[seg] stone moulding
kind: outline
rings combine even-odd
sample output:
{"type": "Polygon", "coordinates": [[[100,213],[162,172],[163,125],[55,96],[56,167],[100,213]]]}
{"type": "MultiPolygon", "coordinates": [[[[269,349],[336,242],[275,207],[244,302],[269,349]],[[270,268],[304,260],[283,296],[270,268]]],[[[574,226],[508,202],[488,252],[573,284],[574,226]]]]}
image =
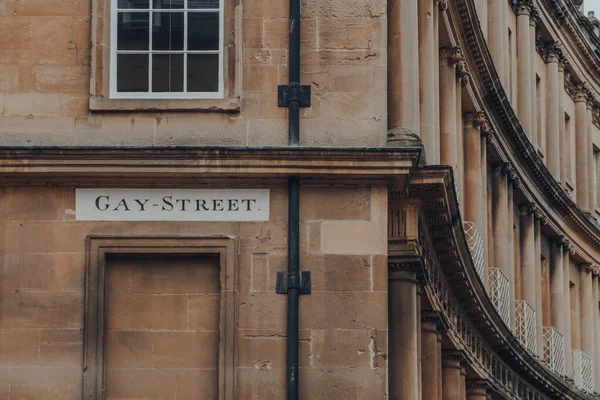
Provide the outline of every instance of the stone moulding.
{"type": "Polygon", "coordinates": [[[593,398],[551,371],[539,360],[524,348],[502,320],[486,292],[486,288],[478,276],[468,251],[457,204],[452,194],[453,176],[449,166],[434,166],[423,168],[413,174],[407,185],[412,198],[421,200],[421,251],[425,291],[434,309],[438,312],[449,337],[458,349],[463,350],[468,363],[483,379],[488,379],[492,387],[509,398],[562,399],[590,399],[593,398]]]}
{"type": "MultiPolygon", "coordinates": [[[[537,183],[547,203],[556,209],[582,236],[595,245],[600,245],[600,231],[597,227],[584,213],[569,196],[562,187],[552,176],[526,135],[503,88],[493,63],[477,18],[475,5],[473,0],[456,0],[450,4],[449,10],[457,19],[452,27],[462,39],[470,44],[463,53],[469,64],[475,66],[471,70],[471,85],[476,87],[476,92],[482,96],[481,100],[485,106],[489,120],[498,126],[497,132],[506,132],[503,137],[519,156],[516,160],[509,160],[515,165],[520,165],[521,174],[528,174],[531,180],[537,183]]],[[[497,140],[493,143],[502,149],[501,140],[497,140]]],[[[505,155],[512,152],[504,151],[505,155]]]]}
{"type": "Polygon", "coordinates": [[[289,148],[201,148],[187,147],[165,148],[71,148],[44,147],[40,148],[0,148],[0,184],[17,184],[25,182],[29,184],[95,184],[108,182],[128,185],[153,184],[170,185],[235,180],[283,179],[291,174],[306,178],[316,178],[337,181],[357,180],[364,181],[383,180],[401,188],[405,186],[406,177],[415,167],[421,152],[420,148],[407,147],[399,148],[311,148],[305,147],[289,148]]]}

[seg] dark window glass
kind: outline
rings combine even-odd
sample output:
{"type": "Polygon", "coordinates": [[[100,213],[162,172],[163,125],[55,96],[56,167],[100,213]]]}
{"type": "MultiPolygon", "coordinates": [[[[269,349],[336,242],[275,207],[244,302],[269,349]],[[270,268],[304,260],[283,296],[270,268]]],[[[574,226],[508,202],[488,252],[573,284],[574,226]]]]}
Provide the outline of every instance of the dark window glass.
{"type": "Polygon", "coordinates": [[[148,92],[148,54],[117,54],[117,92],[148,92]]]}
{"type": "Polygon", "coordinates": [[[117,19],[117,50],[148,50],[149,42],[149,12],[119,12],[117,19]]]}
{"type": "Polygon", "coordinates": [[[188,92],[217,92],[218,90],[219,74],[219,54],[188,54],[187,77],[187,88],[188,92]]]}
{"type": "Polygon", "coordinates": [[[188,50],[219,50],[219,14],[216,12],[204,12],[200,13],[196,12],[188,12],[188,50]]]}
{"type": "Polygon", "coordinates": [[[154,9],[183,9],[184,5],[184,0],[154,0],[153,5],[154,9]]]}
{"type": "Polygon", "coordinates": [[[153,27],[152,46],[154,50],[183,50],[183,46],[184,40],[183,33],[184,26],[183,13],[175,12],[155,12],[153,15],[153,27]]]}
{"type": "Polygon", "coordinates": [[[120,9],[148,9],[149,7],[149,0],[118,0],[117,8],[120,9]]]}
{"type": "Polygon", "coordinates": [[[183,92],[183,54],[153,54],[152,75],[152,92],[183,92]]]}
{"type": "Polygon", "coordinates": [[[218,9],[219,7],[219,0],[188,0],[188,8],[191,9],[218,9]]]}

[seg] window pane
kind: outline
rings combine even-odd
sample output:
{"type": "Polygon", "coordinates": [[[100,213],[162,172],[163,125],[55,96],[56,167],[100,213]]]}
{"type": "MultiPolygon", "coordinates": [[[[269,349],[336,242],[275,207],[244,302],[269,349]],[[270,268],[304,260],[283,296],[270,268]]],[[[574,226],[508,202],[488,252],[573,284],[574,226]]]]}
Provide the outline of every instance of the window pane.
{"type": "Polygon", "coordinates": [[[117,92],[148,92],[148,54],[117,54],[117,92]]]}
{"type": "Polygon", "coordinates": [[[118,0],[117,8],[120,9],[148,9],[149,7],[149,0],[118,0]]]}
{"type": "Polygon", "coordinates": [[[183,92],[183,54],[153,54],[152,77],[152,92],[183,92]]]}
{"type": "Polygon", "coordinates": [[[188,8],[191,9],[215,9],[219,8],[219,0],[188,0],[188,8]]]}
{"type": "Polygon", "coordinates": [[[219,54],[188,54],[187,79],[187,92],[218,92],[219,74],[219,54]]]}
{"type": "Polygon", "coordinates": [[[183,13],[175,12],[155,12],[153,15],[153,44],[152,46],[154,50],[183,50],[183,27],[184,23],[183,18],[183,13]]]}
{"type": "Polygon", "coordinates": [[[219,50],[219,13],[215,12],[205,12],[201,13],[195,12],[188,12],[188,50],[219,50]]]}
{"type": "Polygon", "coordinates": [[[184,7],[184,0],[154,0],[153,4],[155,9],[183,9],[184,7]]]}
{"type": "Polygon", "coordinates": [[[117,50],[148,50],[149,44],[149,12],[119,12],[117,20],[117,43],[117,50]]]}

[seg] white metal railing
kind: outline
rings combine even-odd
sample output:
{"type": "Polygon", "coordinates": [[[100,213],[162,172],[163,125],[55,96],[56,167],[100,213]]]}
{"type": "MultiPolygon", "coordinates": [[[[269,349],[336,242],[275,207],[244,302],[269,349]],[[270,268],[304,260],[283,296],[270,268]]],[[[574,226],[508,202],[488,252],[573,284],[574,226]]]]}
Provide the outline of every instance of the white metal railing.
{"type": "Polygon", "coordinates": [[[494,305],[498,313],[506,325],[510,328],[510,283],[508,279],[499,268],[490,268],[489,271],[489,288],[488,288],[490,300],[494,305]]]}
{"type": "Polygon", "coordinates": [[[590,356],[580,350],[573,350],[573,364],[575,385],[579,388],[589,393],[593,393],[594,385],[593,372],[592,361],[590,356]]]}
{"type": "Polygon", "coordinates": [[[564,375],[564,337],[560,332],[553,327],[543,326],[543,357],[544,361],[552,371],[560,375],[564,375]]]}
{"type": "Polygon", "coordinates": [[[477,272],[480,278],[483,279],[483,259],[484,255],[483,238],[481,234],[474,223],[469,221],[464,221],[464,228],[465,234],[467,241],[468,247],[477,272]]]}
{"type": "Polygon", "coordinates": [[[460,193],[458,183],[456,179],[454,181],[454,187],[457,199],[457,204],[461,205],[460,204],[460,193]]]}
{"type": "Polygon", "coordinates": [[[516,312],[516,335],[521,344],[533,354],[536,355],[536,311],[524,300],[516,300],[515,304],[516,312]]]}

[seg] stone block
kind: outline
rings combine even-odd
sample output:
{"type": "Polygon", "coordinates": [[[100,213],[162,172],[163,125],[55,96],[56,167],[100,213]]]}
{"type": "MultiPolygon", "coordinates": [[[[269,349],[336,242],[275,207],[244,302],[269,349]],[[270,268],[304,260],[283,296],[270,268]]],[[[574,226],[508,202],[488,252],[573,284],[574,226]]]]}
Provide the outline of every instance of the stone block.
{"type": "Polygon", "coordinates": [[[262,336],[254,335],[250,336],[240,335],[238,343],[238,360],[240,367],[254,368],[258,370],[266,370],[286,368],[286,342],[285,337],[262,336]]]}
{"type": "Polygon", "coordinates": [[[216,295],[203,295],[201,296],[188,296],[189,322],[189,329],[201,331],[210,330],[219,330],[219,321],[221,301],[220,296],[216,295]]]}
{"type": "Polygon", "coordinates": [[[251,273],[252,280],[251,291],[267,291],[271,288],[269,284],[270,276],[268,255],[265,253],[256,253],[252,255],[252,275],[251,273]]]}
{"type": "Polygon", "coordinates": [[[301,265],[306,269],[311,271],[312,283],[312,291],[367,291],[371,290],[371,256],[345,255],[301,255],[301,265]]]}
{"type": "Polygon", "coordinates": [[[373,255],[371,269],[372,267],[372,280],[373,286],[372,290],[377,291],[383,291],[387,292],[388,288],[388,259],[387,255],[373,255]]]}
{"type": "Polygon", "coordinates": [[[39,355],[40,359],[40,366],[67,367],[71,367],[80,368],[83,362],[83,333],[77,329],[75,330],[44,330],[40,331],[40,351],[39,355]]]}
{"type": "Polygon", "coordinates": [[[13,50],[15,62],[24,65],[63,65],[76,64],[76,51],[65,47],[49,49],[50,48],[21,48],[13,50]]]}
{"type": "Polygon", "coordinates": [[[322,187],[306,186],[302,188],[300,199],[300,215],[304,221],[317,220],[368,220],[370,217],[371,199],[371,189],[368,187],[344,187],[340,186],[328,187],[322,187]]]}
{"type": "Polygon", "coordinates": [[[251,293],[240,293],[239,300],[239,316],[238,325],[239,329],[263,329],[274,330],[281,329],[287,325],[287,304],[286,297],[274,292],[253,292],[251,293]]]}
{"type": "Polygon", "coordinates": [[[238,368],[239,400],[277,400],[285,398],[286,388],[286,368],[274,369],[265,369],[249,367],[247,368],[238,368]]]}
{"type": "Polygon", "coordinates": [[[127,399],[164,400],[176,400],[177,382],[177,371],[159,370],[107,369],[105,376],[106,400],[127,399]]]}
{"type": "Polygon", "coordinates": [[[386,374],[385,370],[374,370],[367,368],[334,368],[301,368],[299,380],[303,382],[307,389],[301,395],[301,399],[321,400],[332,399],[357,400],[386,399],[386,374]]]}
{"type": "Polygon", "coordinates": [[[387,293],[379,292],[314,292],[309,296],[301,297],[300,318],[300,328],[305,329],[387,329],[387,293]]]}
{"type": "Polygon", "coordinates": [[[263,19],[259,17],[260,18],[250,18],[244,17],[242,21],[242,42],[245,48],[263,48],[263,19]]]}
{"type": "Polygon", "coordinates": [[[10,399],[17,399],[54,400],[58,399],[65,400],[77,400],[81,399],[83,377],[81,367],[75,368],[50,368],[29,367],[15,369],[11,370],[10,389],[10,399]]]}
{"type": "Polygon", "coordinates": [[[91,7],[89,0],[80,0],[76,1],[68,0],[34,0],[25,2],[21,1],[8,1],[8,8],[11,15],[20,16],[65,16],[88,15],[91,7]]]}
{"type": "Polygon", "coordinates": [[[190,145],[239,146],[247,144],[247,121],[236,116],[236,114],[215,114],[206,113],[198,115],[181,117],[172,117],[157,119],[154,144],[158,146],[171,145],[190,145]]]}
{"type": "Polygon", "coordinates": [[[218,382],[219,382],[217,370],[179,370],[177,373],[177,400],[215,399],[218,399],[219,395],[218,382]]]}
{"type": "Polygon", "coordinates": [[[65,195],[65,189],[60,187],[13,186],[15,187],[5,187],[2,191],[0,214],[1,218],[7,220],[61,220],[65,218],[65,209],[64,205],[65,195]]]}
{"type": "Polygon", "coordinates": [[[0,367],[12,367],[35,366],[39,365],[40,331],[36,330],[0,330],[0,367]]]}
{"type": "Polygon", "coordinates": [[[84,92],[89,90],[89,71],[87,67],[83,66],[68,66],[47,65],[43,66],[38,66],[34,69],[36,85],[36,91],[43,92],[84,92]]]}
{"type": "Polygon", "coordinates": [[[210,332],[174,332],[154,333],[153,342],[152,364],[154,369],[217,369],[219,364],[219,335],[217,330],[210,332]]]}
{"type": "Polygon", "coordinates": [[[322,330],[312,329],[312,366],[335,368],[336,367],[359,368],[370,367],[369,340],[369,336],[367,330],[322,330]]]}
{"type": "Polygon", "coordinates": [[[83,292],[51,292],[41,291],[39,292],[0,292],[0,329],[48,329],[52,328],[71,329],[80,329],[83,325],[83,292]]]}
{"type": "Polygon", "coordinates": [[[328,19],[357,18],[363,18],[367,19],[378,18],[385,18],[386,12],[386,2],[383,0],[323,0],[312,2],[305,0],[301,0],[301,12],[304,18],[314,18],[318,17],[328,19]]]}
{"type": "Polygon", "coordinates": [[[105,364],[107,369],[148,369],[152,368],[153,337],[153,333],[149,331],[122,331],[108,330],[105,334],[105,364]]]}
{"type": "Polygon", "coordinates": [[[250,251],[254,253],[266,251],[273,252],[274,249],[286,250],[287,246],[287,220],[273,220],[269,222],[250,222],[240,224],[240,249],[243,251],[250,251]]]}
{"type": "Polygon", "coordinates": [[[319,44],[319,49],[342,49],[346,50],[367,49],[372,49],[372,44],[371,39],[372,35],[371,24],[369,20],[361,19],[328,19],[320,23],[318,28],[319,44]]]}
{"type": "Polygon", "coordinates": [[[258,17],[266,19],[279,18],[288,18],[289,14],[289,3],[285,1],[259,0],[250,0],[244,3],[242,14],[243,18],[254,17],[258,17]]]}
{"type": "MultiPolygon", "coordinates": [[[[288,124],[287,120],[282,118],[271,118],[267,119],[257,118],[249,119],[248,144],[252,146],[286,146],[289,140],[287,132],[288,124]]],[[[261,105],[257,103],[257,107],[261,107],[261,105]]]]}
{"type": "Polygon", "coordinates": [[[363,221],[324,221],[322,224],[321,238],[322,252],[328,254],[387,254],[387,231],[386,224],[363,221]]]}
{"type": "MultiPolygon", "coordinates": [[[[252,65],[248,65],[244,68],[243,83],[244,90],[251,91],[263,91],[272,92],[275,97],[278,85],[280,82],[278,66],[252,65]]],[[[285,80],[287,84],[287,76],[285,80]]]]}
{"type": "Polygon", "coordinates": [[[21,290],[52,290],[53,286],[53,272],[55,259],[53,254],[43,253],[38,254],[9,254],[5,257],[5,261],[17,267],[21,270],[21,290]]]}
{"type": "MultiPolygon", "coordinates": [[[[265,119],[269,120],[274,119],[279,121],[284,120],[285,122],[287,110],[283,107],[278,107],[277,93],[272,91],[261,91],[257,92],[246,92],[243,102],[244,110],[244,117],[248,118],[252,117],[249,122],[254,121],[254,117],[260,120],[265,119]]],[[[262,130],[268,137],[262,141],[272,140],[272,136],[279,136],[285,139],[285,144],[289,140],[285,129],[277,130],[268,134],[264,131],[268,129],[273,129],[273,126],[262,127],[262,130]]]]}
{"type": "Polygon", "coordinates": [[[61,93],[35,93],[5,93],[5,110],[4,114],[7,116],[25,116],[32,115],[37,117],[42,116],[61,116],[61,93]]]}
{"type": "Polygon", "coordinates": [[[83,290],[84,286],[85,268],[85,253],[66,254],[62,253],[60,254],[55,254],[53,273],[53,288],[56,290],[83,290]]]}
{"type": "Polygon", "coordinates": [[[6,92],[14,92],[19,90],[20,86],[20,69],[18,65],[12,65],[0,64],[0,90],[6,92]]]}
{"type": "Polygon", "coordinates": [[[187,301],[186,296],[178,295],[167,296],[151,295],[132,295],[111,293],[106,298],[107,306],[106,323],[110,329],[117,330],[182,330],[187,329],[188,324],[187,307],[187,301]]]}

